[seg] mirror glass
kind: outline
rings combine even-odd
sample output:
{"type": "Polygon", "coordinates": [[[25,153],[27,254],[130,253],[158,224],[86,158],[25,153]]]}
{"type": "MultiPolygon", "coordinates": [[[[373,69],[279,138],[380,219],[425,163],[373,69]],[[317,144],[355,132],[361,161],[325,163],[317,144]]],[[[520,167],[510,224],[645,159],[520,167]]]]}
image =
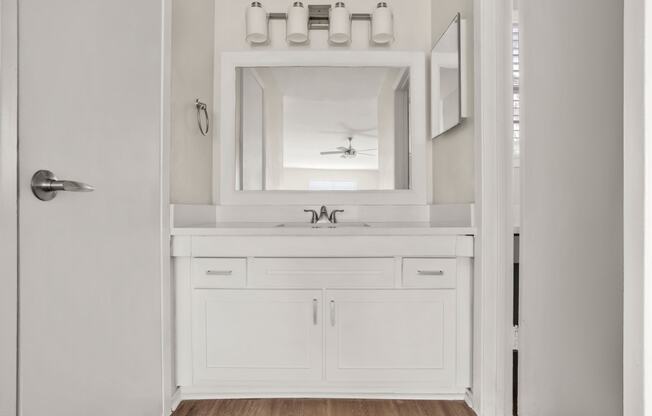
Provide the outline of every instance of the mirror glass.
{"type": "Polygon", "coordinates": [[[460,51],[460,18],[459,13],[442,36],[437,42],[432,50],[431,67],[431,75],[432,97],[431,103],[432,113],[431,121],[433,138],[438,136],[461,123],[461,88],[460,51]]]}
{"type": "Polygon", "coordinates": [[[387,67],[241,67],[236,69],[236,130],[238,135],[236,155],[236,190],[251,191],[269,190],[312,191],[342,191],[410,189],[409,68],[387,67]]]}

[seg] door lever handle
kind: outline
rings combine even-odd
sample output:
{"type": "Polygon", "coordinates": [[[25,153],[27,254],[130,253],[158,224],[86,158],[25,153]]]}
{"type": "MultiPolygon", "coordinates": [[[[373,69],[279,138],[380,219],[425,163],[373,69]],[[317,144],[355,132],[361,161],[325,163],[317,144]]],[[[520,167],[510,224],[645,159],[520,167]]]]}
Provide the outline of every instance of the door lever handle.
{"type": "Polygon", "coordinates": [[[95,189],[93,186],[80,182],[65,180],[58,180],[54,174],[47,170],[39,170],[33,175],[31,183],[31,188],[34,195],[39,199],[43,201],[49,201],[55,198],[58,191],[79,192],[91,192],[95,189]]]}

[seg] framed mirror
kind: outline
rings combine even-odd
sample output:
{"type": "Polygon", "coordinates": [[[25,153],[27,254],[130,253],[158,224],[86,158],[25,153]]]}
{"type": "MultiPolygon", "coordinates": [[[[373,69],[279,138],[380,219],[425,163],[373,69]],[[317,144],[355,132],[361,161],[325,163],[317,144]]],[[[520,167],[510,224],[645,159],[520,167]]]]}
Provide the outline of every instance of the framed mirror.
{"type": "Polygon", "coordinates": [[[221,166],[218,173],[221,179],[220,202],[225,204],[308,203],[377,203],[426,203],[424,135],[425,127],[425,94],[415,90],[424,84],[424,55],[417,53],[375,52],[351,53],[329,52],[276,52],[272,54],[262,52],[222,54],[221,166]]]}
{"type": "Polygon", "coordinates": [[[462,109],[462,35],[460,14],[458,13],[444,33],[435,44],[431,56],[431,137],[436,138],[461,123],[463,118],[462,109]]]}

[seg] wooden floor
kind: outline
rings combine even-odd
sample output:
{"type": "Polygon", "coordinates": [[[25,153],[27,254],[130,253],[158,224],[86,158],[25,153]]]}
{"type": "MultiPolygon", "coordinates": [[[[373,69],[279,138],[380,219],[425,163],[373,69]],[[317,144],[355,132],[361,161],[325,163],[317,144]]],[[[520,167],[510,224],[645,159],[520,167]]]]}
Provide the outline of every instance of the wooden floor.
{"type": "Polygon", "coordinates": [[[172,416],[475,416],[474,412],[462,401],[428,401],[406,400],[361,400],[327,399],[243,399],[239,400],[211,400],[183,401],[172,416]]]}

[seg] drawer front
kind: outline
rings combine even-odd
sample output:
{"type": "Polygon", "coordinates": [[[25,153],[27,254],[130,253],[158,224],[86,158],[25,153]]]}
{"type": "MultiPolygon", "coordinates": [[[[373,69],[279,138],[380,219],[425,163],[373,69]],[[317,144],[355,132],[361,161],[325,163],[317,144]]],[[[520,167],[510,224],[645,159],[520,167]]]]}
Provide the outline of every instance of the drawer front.
{"type": "Polygon", "coordinates": [[[402,279],[403,283],[403,287],[412,288],[422,288],[449,289],[456,288],[456,282],[457,260],[453,258],[403,258],[403,274],[402,279]]]}
{"type": "Polygon", "coordinates": [[[253,258],[249,265],[249,273],[248,286],[256,288],[389,288],[394,287],[394,258],[253,258]]]}
{"type": "Polygon", "coordinates": [[[246,285],[246,272],[247,268],[246,259],[242,258],[192,258],[192,282],[193,288],[244,288],[246,285]]]}

